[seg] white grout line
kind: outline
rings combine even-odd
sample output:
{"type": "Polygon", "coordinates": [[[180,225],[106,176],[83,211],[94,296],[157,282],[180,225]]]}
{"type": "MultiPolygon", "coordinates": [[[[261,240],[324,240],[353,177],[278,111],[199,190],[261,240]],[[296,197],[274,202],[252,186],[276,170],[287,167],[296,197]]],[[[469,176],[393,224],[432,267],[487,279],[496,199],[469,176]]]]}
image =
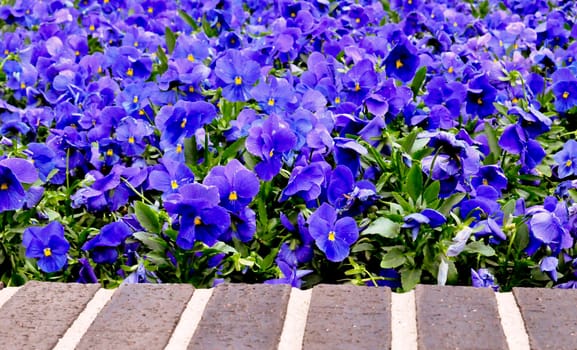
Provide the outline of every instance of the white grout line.
{"type": "Polygon", "coordinates": [[[292,287],[288,303],[286,315],[278,347],[278,350],[291,350],[302,349],[302,345],[304,337],[308,314],[312,293],[312,289],[306,290],[302,290],[292,287]]]}
{"type": "Polygon", "coordinates": [[[416,315],[416,307],[414,290],[404,293],[392,293],[391,306],[391,331],[392,335],[391,350],[416,350],[418,347],[418,339],[416,315]]]}
{"type": "Polygon", "coordinates": [[[513,294],[510,292],[506,293],[495,293],[499,313],[503,330],[508,344],[509,350],[529,350],[530,348],[529,338],[526,330],[525,325],[513,294]]]}
{"type": "Polygon", "coordinates": [[[168,350],[183,349],[187,349],[192,338],[205,310],[206,306],[210,299],[214,289],[214,288],[210,289],[195,289],[193,294],[190,300],[182,314],[180,319],[165,349],[168,350]]]}
{"type": "Polygon", "coordinates": [[[20,288],[21,287],[6,287],[0,290],[0,307],[12,297],[20,288]]]}
{"type": "Polygon", "coordinates": [[[73,349],[77,346],[81,339],[104,306],[108,303],[115,291],[115,289],[108,289],[100,288],[95,294],[91,300],[87,304],[84,310],[80,314],[56,345],[53,350],[64,350],[73,349]]]}

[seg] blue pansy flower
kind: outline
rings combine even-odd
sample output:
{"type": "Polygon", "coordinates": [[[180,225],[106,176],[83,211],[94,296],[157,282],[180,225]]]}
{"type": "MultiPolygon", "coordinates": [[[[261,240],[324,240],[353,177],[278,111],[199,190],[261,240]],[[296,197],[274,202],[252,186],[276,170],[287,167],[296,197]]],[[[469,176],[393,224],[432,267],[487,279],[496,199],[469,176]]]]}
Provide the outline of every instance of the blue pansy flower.
{"type": "Polygon", "coordinates": [[[50,273],[61,270],[67,264],[67,256],[70,246],[69,242],[64,238],[64,227],[58,221],[54,221],[43,227],[29,227],[24,230],[22,241],[23,245],[26,249],[26,257],[38,259],[38,266],[43,272],[50,273]]]}
{"type": "Polygon", "coordinates": [[[315,240],[317,247],[326,255],[327,259],[333,262],[338,262],[342,261],[349,255],[350,247],[359,238],[359,233],[357,225],[354,219],[350,217],[344,217],[337,220],[337,213],[336,209],[327,203],[323,203],[308,219],[309,229],[310,234],[315,240]]]}
{"type": "Polygon", "coordinates": [[[94,237],[83,245],[82,249],[86,251],[91,251],[92,260],[97,263],[114,263],[118,257],[117,247],[125,241],[128,237],[132,235],[132,232],[128,225],[123,222],[113,222],[102,227],[99,234],[94,237]]]}
{"type": "Polygon", "coordinates": [[[574,140],[570,140],[565,143],[562,150],[556,153],[553,158],[558,165],[557,170],[558,177],[562,179],[573,175],[577,175],[577,142],[574,140]]]}

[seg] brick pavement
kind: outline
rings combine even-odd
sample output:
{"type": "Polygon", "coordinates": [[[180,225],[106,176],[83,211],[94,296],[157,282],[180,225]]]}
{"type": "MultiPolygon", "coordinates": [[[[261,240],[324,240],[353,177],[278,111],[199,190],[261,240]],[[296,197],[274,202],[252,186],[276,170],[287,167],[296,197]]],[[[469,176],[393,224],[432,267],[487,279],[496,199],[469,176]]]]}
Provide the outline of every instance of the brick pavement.
{"type": "Polygon", "coordinates": [[[281,349],[391,349],[395,350],[416,349],[577,349],[577,314],[573,311],[577,302],[577,292],[566,290],[516,288],[512,293],[495,293],[491,290],[466,287],[445,287],[420,285],[412,292],[401,294],[393,293],[387,288],[360,287],[348,285],[319,285],[310,290],[302,291],[283,285],[259,285],[229,284],[210,289],[195,289],[188,285],[126,285],[114,290],[106,290],[94,285],[30,282],[22,287],[7,287],[0,290],[0,349],[281,349]]]}

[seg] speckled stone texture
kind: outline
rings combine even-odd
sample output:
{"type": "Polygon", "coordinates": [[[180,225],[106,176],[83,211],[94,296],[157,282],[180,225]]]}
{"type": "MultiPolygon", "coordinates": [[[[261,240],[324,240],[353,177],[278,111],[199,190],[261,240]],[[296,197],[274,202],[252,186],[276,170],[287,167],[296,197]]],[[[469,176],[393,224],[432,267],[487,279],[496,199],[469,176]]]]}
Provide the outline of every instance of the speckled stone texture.
{"type": "Polygon", "coordinates": [[[564,350],[562,349],[573,350],[577,349],[577,295],[573,290],[553,289],[513,288],[513,293],[517,301],[529,338],[531,348],[535,350],[547,349],[564,350]]]}
{"type": "Polygon", "coordinates": [[[497,303],[492,289],[448,286],[432,286],[418,285],[415,290],[418,339],[419,349],[424,350],[453,349],[465,349],[469,350],[480,349],[494,350],[508,348],[505,336],[501,326],[497,303]]]}
{"type": "Polygon", "coordinates": [[[99,285],[87,285],[71,283],[53,283],[29,282],[15,293],[0,309],[0,349],[52,349],[77,317],[84,309],[87,304],[99,288],[99,285]]]}
{"type": "Polygon", "coordinates": [[[193,293],[194,289],[191,285],[179,284],[128,284],[118,288],[110,300],[98,315],[79,343],[77,349],[121,349],[125,350],[134,349],[145,349],[149,350],[162,349],[167,345],[171,335],[179,320],[181,315],[193,293]]]}
{"type": "Polygon", "coordinates": [[[289,285],[268,285],[224,284],[216,287],[213,294],[206,307],[205,311],[188,348],[193,349],[214,350],[231,349],[256,349],[261,350],[276,349],[279,343],[291,289],[289,285]]]}
{"type": "Polygon", "coordinates": [[[303,343],[303,349],[311,350],[320,349],[329,349],[333,350],[340,349],[389,349],[391,345],[391,293],[389,288],[367,288],[350,285],[320,285],[313,288],[307,323],[303,343]]]}

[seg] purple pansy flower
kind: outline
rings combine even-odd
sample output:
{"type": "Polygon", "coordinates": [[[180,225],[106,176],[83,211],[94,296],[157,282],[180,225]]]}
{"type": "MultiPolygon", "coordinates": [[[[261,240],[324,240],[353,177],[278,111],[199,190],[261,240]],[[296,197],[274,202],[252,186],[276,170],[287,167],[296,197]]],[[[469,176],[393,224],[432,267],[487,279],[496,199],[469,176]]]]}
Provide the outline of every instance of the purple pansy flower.
{"type": "Polygon", "coordinates": [[[38,258],[38,267],[43,271],[47,273],[52,273],[60,270],[67,264],[67,252],[69,251],[70,245],[64,236],[64,227],[58,221],[54,221],[43,227],[30,227],[26,228],[23,234],[22,241],[23,245],[26,249],[26,258],[38,258]]]}
{"type": "Polygon", "coordinates": [[[222,93],[224,97],[230,101],[247,101],[251,96],[249,90],[256,82],[260,77],[260,71],[258,63],[246,57],[239,50],[230,50],[224,55],[217,59],[214,72],[217,77],[222,81],[221,85],[223,88],[222,93]]]}
{"type": "Polygon", "coordinates": [[[388,77],[394,77],[399,79],[404,82],[408,82],[413,78],[420,63],[420,59],[417,54],[417,50],[409,40],[403,40],[395,46],[384,61],[386,73],[388,77]]]}
{"type": "Polygon", "coordinates": [[[94,237],[83,245],[82,249],[86,251],[91,251],[91,254],[93,261],[100,264],[105,263],[112,264],[117,260],[118,256],[117,247],[124,242],[127,238],[131,236],[132,232],[128,225],[121,221],[108,224],[102,227],[99,234],[94,237]]]}
{"type": "Polygon", "coordinates": [[[234,159],[229,161],[226,166],[217,166],[213,168],[204,179],[203,184],[209,186],[216,186],[218,189],[222,206],[230,211],[237,212],[248,205],[253,199],[259,191],[259,182],[257,176],[246,168],[238,160],[234,159]]]}
{"type": "Polygon", "coordinates": [[[477,271],[471,269],[472,286],[478,288],[491,288],[495,291],[499,291],[499,285],[495,284],[495,280],[494,276],[490,273],[488,269],[481,268],[477,271]]]}
{"type": "Polygon", "coordinates": [[[574,140],[570,140],[565,143],[562,150],[556,153],[553,158],[558,165],[557,170],[558,176],[562,179],[573,175],[577,175],[577,142],[574,140]]]}
{"type": "Polygon", "coordinates": [[[359,233],[357,225],[354,219],[350,217],[344,217],[337,220],[337,213],[336,209],[327,203],[323,203],[308,219],[309,229],[310,234],[315,240],[317,247],[326,255],[327,259],[333,262],[339,262],[344,260],[349,254],[350,246],[359,238],[359,233]]]}
{"type": "Polygon", "coordinates": [[[258,176],[265,181],[270,181],[274,176],[278,174],[282,166],[282,157],[284,153],[290,151],[295,145],[297,140],[295,135],[286,122],[276,115],[272,115],[262,123],[254,123],[249,130],[249,134],[246,140],[246,149],[252,154],[262,159],[262,162],[256,165],[255,170],[258,176]]]}

